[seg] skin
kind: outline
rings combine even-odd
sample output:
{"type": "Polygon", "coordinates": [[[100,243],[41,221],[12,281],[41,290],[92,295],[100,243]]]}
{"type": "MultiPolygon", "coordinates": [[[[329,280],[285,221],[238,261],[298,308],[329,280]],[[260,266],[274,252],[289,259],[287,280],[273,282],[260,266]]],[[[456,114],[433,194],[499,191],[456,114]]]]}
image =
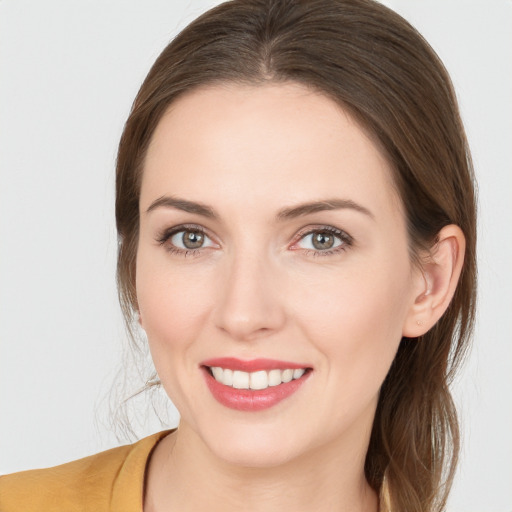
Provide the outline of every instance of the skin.
{"type": "Polygon", "coordinates": [[[144,166],[140,200],[140,235],[137,257],[137,292],[141,325],[146,332],[154,363],[165,390],[182,415],[179,429],[159,443],[149,462],[144,512],[215,510],[377,511],[379,500],[364,478],[364,462],[380,387],[388,371],[402,337],[422,334],[438,319],[450,301],[462,263],[463,237],[455,226],[446,227],[432,259],[420,270],[410,262],[405,218],[386,159],[362,128],[332,100],[295,83],[259,86],[221,85],[195,90],[175,102],[161,120],[153,136],[144,166]],[[208,390],[199,363],[209,358],[227,356],[250,359],[262,357],[296,362],[313,369],[308,379],[295,394],[266,411],[237,412],[218,403],[208,390]],[[183,224],[204,229],[206,243],[199,251],[176,253],[180,235],[161,243],[162,232],[183,224]],[[344,199],[365,209],[340,208],[277,219],[279,212],[308,202],[344,199]],[[315,249],[306,233],[334,227],[351,238],[336,238],[337,253],[315,249]],[[215,211],[215,218],[167,206],[149,207],[163,195],[200,203],[215,211]]]}

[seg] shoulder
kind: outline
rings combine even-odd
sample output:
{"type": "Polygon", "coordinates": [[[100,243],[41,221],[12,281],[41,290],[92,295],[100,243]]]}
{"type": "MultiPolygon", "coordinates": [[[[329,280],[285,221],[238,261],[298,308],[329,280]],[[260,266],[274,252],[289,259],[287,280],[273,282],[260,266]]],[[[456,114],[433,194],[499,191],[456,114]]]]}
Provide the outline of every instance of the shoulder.
{"type": "Polygon", "coordinates": [[[152,449],[169,431],[164,431],[145,438],[136,443],[115,448],[81,459],[51,468],[25,471],[0,477],[0,511],[5,512],[34,512],[38,511],[53,512],[96,511],[111,510],[111,505],[117,494],[124,496],[132,491],[134,500],[142,496],[143,483],[146,464],[152,449]]]}
{"type": "Polygon", "coordinates": [[[108,498],[108,488],[112,486],[112,481],[125,460],[132,445],[116,448],[78,460],[50,468],[26,471],[0,477],[0,507],[1,511],[39,509],[48,511],[67,510],[81,510],[93,499],[101,506],[101,501],[108,498]]]}

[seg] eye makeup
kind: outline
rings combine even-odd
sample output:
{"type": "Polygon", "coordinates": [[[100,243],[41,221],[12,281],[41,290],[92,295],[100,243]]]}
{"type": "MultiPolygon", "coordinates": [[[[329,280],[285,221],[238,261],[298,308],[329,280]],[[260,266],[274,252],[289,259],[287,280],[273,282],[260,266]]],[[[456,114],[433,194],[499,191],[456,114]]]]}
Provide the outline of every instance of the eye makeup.
{"type": "MultiPolygon", "coordinates": [[[[353,238],[344,231],[329,225],[318,225],[305,227],[296,234],[295,239],[289,249],[295,251],[302,251],[304,255],[316,257],[333,255],[345,251],[353,245],[353,238]]],[[[204,227],[196,224],[181,224],[161,231],[155,241],[171,254],[181,256],[199,256],[206,249],[219,247],[208,234],[204,227]],[[198,239],[202,242],[200,247],[187,247],[187,243],[193,245],[198,243],[198,239]],[[181,238],[175,238],[182,233],[181,238]]]]}

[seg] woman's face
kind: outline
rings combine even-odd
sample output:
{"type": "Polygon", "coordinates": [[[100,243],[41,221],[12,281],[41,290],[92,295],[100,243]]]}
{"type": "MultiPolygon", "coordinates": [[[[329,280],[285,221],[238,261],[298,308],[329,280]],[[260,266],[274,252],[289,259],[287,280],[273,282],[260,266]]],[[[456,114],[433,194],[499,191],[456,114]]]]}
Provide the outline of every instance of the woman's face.
{"type": "Polygon", "coordinates": [[[396,352],[423,278],[410,263],[404,213],[392,183],[391,170],[381,152],[356,122],[332,100],[296,84],[256,86],[225,85],[199,89],[177,100],[163,117],[154,134],[144,166],[140,203],[140,237],[137,256],[137,294],[141,320],[162,385],[181,414],[181,430],[226,461],[252,466],[276,465],[304,455],[342,447],[356,458],[364,457],[380,388],[396,352]]]}

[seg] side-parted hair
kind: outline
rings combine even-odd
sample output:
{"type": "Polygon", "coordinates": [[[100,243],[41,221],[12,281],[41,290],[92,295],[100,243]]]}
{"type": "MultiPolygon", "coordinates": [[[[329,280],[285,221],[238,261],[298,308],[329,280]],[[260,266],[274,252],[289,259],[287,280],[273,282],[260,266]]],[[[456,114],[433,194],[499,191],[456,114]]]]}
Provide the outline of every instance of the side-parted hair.
{"type": "Polygon", "coordinates": [[[394,182],[403,203],[407,222],[411,260],[421,266],[420,253],[433,247],[440,229],[449,224],[459,225],[467,241],[462,273],[454,296],[445,314],[429,332],[418,338],[403,338],[392,366],[382,386],[365,464],[366,479],[394,512],[430,512],[443,510],[453,477],[459,449],[457,414],[448,387],[466,352],[474,322],[476,287],[476,217],[475,190],[471,159],[453,88],[445,67],[430,46],[408,22],[389,9],[371,0],[232,0],[211,9],[186,27],[162,52],[148,74],[134,102],[120,142],[117,163],[116,192],[116,219],[119,238],[118,275],[119,297],[127,325],[130,331],[138,309],[135,285],[136,260],[139,229],[139,199],[145,155],[154,130],[172,101],[198,87],[217,83],[258,84],[296,82],[326,95],[348,111],[372,136],[391,165],[394,182]]]}

